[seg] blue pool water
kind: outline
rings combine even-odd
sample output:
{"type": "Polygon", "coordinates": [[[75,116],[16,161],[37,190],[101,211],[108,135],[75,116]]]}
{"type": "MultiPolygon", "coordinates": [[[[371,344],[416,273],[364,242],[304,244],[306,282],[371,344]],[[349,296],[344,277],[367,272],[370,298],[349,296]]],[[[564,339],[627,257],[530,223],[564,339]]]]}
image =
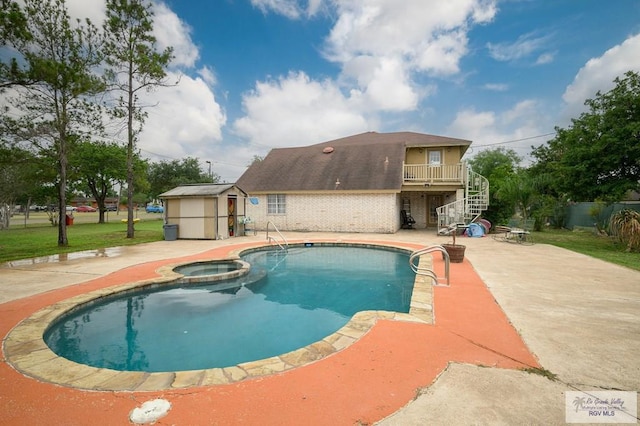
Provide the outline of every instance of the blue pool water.
{"type": "Polygon", "coordinates": [[[227,281],[195,286],[173,286],[127,294],[75,310],[55,323],[45,334],[45,341],[56,354],[83,364],[125,371],[162,372],[224,367],[283,354],[320,340],[341,328],[355,313],[365,310],[384,310],[408,313],[414,277],[409,265],[407,254],[394,251],[354,247],[334,246],[330,247],[293,248],[286,254],[264,251],[252,252],[242,258],[251,264],[251,272],[233,282],[227,281]]]}

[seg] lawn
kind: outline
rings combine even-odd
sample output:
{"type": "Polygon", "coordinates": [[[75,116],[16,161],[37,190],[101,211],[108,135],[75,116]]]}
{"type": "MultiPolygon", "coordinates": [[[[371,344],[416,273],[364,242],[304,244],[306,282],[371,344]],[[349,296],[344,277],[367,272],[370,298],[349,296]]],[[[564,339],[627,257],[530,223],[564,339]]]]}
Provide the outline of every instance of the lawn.
{"type": "MultiPolygon", "coordinates": [[[[0,231],[0,263],[15,260],[65,253],[158,241],[163,240],[163,220],[150,216],[135,224],[135,239],[126,239],[126,226],[117,216],[112,222],[102,224],[92,223],[77,223],[67,228],[69,246],[61,248],[57,244],[57,227],[48,226],[44,223],[28,227],[13,226],[7,230],[0,231]]],[[[535,232],[533,236],[536,243],[550,244],[640,271],[640,253],[627,253],[619,243],[608,237],[597,236],[592,230],[554,230],[550,229],[542,232],[535,232]]],[[[86,217],[89,221],[94,219],[86,217]]]]}
{"type": "Polygon", "coordinates": [[[58,237],[58,228],[46,225],[22,227],[10,227],[9,229],[0,231],[0,263],[14,260],[46,256],[50,255],[119,246],[132,245],[149,242],[159,241],[163,239],[163,219],[146,219],[135,223],[135,231],[133,240],[126,238],[126,224],[118,221],[101,224],[95,223],[82,223],[67,227],[68,247],[58,247],[57,243],[58,237]]]}
{"type": "Polygon", "coordinates": [[[565,230],[547,230],[540,232],[535,232],[533,236],[535,243],[543,243],[553,245],[600,259],[636,270],[640,270],[640,253],[636,252],[626,252],[625,247],[610,237],[596,235],[595,232],[589,229],[577,229],[573,231],[565,230]]]}

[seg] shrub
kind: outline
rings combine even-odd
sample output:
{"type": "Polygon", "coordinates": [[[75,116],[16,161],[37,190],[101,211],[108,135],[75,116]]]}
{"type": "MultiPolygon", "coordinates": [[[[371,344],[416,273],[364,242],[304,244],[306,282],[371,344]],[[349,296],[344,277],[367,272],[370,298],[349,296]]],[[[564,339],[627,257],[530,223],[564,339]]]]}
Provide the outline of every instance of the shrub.
{"type": "Polygon", "coordinates": [[[640,249],[640,212],[629,209],[625,209],[617,212],[611,216],[610,223],[610,227],[612,232],[619,240],[621,242],[627,246],[626,251],[628,252],[638,250],[640,249]]]}

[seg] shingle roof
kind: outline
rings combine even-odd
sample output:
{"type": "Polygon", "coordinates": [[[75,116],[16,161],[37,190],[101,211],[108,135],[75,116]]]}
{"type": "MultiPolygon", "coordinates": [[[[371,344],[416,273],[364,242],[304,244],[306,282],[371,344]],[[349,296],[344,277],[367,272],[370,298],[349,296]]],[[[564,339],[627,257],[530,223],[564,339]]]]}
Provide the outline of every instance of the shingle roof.
{"type": "Polygon", "coordinates": [[[366,190],[400,190],[402,186],[402,169],[406,146],[463,146],[465,151],[471,141],[409,132],[385,133],[369,132],[304,147],[274,149],[261,161],[250,166],[236,183],[248,192],[277,191],[366,190]],[[333,148],[332,152],[324,153],[329,147],[333,148]]]}
{"type": "MultiPolygon", "coordinates": [[[[181,185],[159,195],[160,198],[169,198],[191,196],[217,196],[238,185],[230,184],[188,184],[186,185],[181,185]]],[[[238,187],[240,191],[244,192],[243,190],[238,187]]]]}

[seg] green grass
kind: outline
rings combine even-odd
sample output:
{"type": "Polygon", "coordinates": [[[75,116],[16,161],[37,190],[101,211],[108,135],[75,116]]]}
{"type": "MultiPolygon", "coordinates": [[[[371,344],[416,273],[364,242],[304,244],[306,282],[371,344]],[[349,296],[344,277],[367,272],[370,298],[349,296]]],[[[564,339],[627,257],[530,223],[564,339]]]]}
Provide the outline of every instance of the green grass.
{"type": "Polygon", "coordinates": [[[640,270],[640,253],[636,252],[626,252],[625,247],[610,237],[596,235],[594,231],[590,229],[577,229],[573,231],[565,230],[547,230],[540,232],[535,232],[533,236],[535,243],[543,243],[553,245],[626,267],[636,270],[640,270]]]}
{"type": "MultiPolygon", "coordinates": [[[[0,263],[15,260],[110,247],[130,245],[163,240],[162,220],[154,218],[143,219],[135,225],[135,239],[126,239],[126,225],[120,222],[119,216],[112,222],[103,224],[93,223],[77,223],[67,228],[69,245],[65,247],[57,247],[57,228],[41,222],[39,225],[17,226],[12,225],[9,229],[0,231],[0,263]]],[[[546,243],[587,255],[636,270],[640,270],[640,253],[630,253],[625,251],[624,247],[608,237],[598,236],[592,231],[583,229],[574,231],[562,230],[546,230],[542,232],[535,232],[533,236],[536,243],[546,243]]],[[[93,220],[89,215],[80,220],[93,220]]]]}
{"type": "Polygon", "coordinates": [[[82,223],[67,227],[68,247],[58,247],[58,227],[42,225],[38,226],[14,227],[0,231],[0,263],[15,260],[88,250],[110,247],[132,245],[149,242],[159,241],[163,239],[163,221],[159,219],[141,220],[135,224],[135,231],[133,240],[126,238],[126,224],[119,222],[113,222],[101,224],[95,223],[82,223]]]}

